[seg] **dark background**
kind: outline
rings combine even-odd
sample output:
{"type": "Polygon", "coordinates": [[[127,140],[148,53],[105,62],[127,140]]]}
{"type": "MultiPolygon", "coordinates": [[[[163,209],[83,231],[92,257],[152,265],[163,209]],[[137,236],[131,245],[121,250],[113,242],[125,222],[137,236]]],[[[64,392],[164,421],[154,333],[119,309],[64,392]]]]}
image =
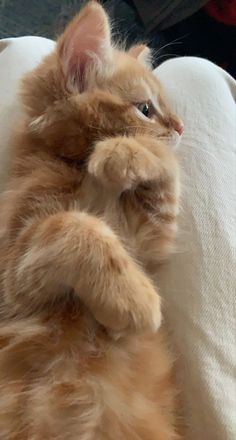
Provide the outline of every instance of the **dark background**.
{"type": "MultiPolygon", "coordinates": [[[[142,21],[142,11],[136,9],[133,0],[102,0],[112,19],[116,22],[115,33],[124,37],[128,45],[138,41],[145,41],[155,49],[155,65],[159,64],[169,58],[182,55],[188,55],[201,56],[209,59],[223,67],[236,78],[236,27],[223,24],[209,16],[204,7],[185,19],[170,27],[163,29],[158,25],[149,32],[142,21]]],[[[54,39],[60,32],[68,21],[80,8],[86,2],[79,0],[0,0],[0,38],[28,35],[34,35],[43,36],[54,39]]]]}

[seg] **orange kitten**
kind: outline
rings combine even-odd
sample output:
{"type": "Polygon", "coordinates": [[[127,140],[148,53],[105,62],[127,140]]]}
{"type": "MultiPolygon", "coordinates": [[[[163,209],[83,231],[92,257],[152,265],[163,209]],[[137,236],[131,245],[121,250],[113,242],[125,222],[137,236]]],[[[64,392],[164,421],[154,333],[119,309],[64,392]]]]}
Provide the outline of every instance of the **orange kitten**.
{"type": "Polygon", "coordinates": [[[58,41],[55,51],[24,79],[22,98],[25,108],[25,118],[14,139],[15,147],[9,188],[2,198],[0,228],[1,238],[0,261],[1,283],[0,368],[0,437],[8,440],[176,440],[175,398],[176,392],[172,379],[172,360],[159,327],[161,323],[160,298],[149,275],[172,250],[178,209],[178,166],[170,145],[177,140],[182,129],[182,122],[169,111],[159,83],[145,64],[148,58],[148,48],[138,45],[126,53],[114,48],[111,43],[108,17],[98,2],[90,2],[72,21],[58,41]]]}

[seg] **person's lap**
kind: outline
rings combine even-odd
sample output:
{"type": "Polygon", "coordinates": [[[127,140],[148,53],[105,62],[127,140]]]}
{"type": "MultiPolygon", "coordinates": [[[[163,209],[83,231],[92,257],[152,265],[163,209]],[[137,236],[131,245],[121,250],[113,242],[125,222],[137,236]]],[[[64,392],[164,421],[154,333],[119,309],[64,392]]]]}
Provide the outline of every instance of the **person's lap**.
{"type": "MultiPolygon", "coordinates": [[[[234,439],[236,434],[236,420],[233,413],[236,407],[236,379],[235,375],[236,355],[236,302],[234,295],[236,281],[234,272],[236,248],[234,228],[236,209],[236,159],[235,152],[236,130],[235,104],[232,93],[236,93],[236,86],[234,80],[222,70],[207,61],[195,58],[180,58],[163,63],[155,72],[165,86],[174,110],[181,116],[185,124],[185,132],[178,153],[182,166],[182,206],[179,220],[180,226],[178,251],[169,264],[164,267],[158,275],[158,282],[163,293],[167,319],[172,332],[178,355],[189,429],[188,438],[192,440],[207,439],[234,439]]],[[[9,133],[19,116],[20,108],[16,95],[19,79],[25,71],[32,69],[46,53],[51,51],[53,44],[50,40],[33,37],[22,39],[15,39],[0,42],[0,192],[4,189],[7,177],[7,166],[10,153],[9,142],[9,133]]]]}

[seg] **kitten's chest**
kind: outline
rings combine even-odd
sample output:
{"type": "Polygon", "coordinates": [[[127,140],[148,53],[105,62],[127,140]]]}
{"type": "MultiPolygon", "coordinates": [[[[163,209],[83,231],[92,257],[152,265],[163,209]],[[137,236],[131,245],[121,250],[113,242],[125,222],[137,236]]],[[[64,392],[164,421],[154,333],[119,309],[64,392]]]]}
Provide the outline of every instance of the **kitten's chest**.
{"type": "Polygon", "coordinates": [[[101,186],[101,185],[86,181],[81,187],[76,196],[76,204],[78,209],[100,218],[106,222],[116,233],[123,241],[128,243],[129,249],[135,248],[137,235],[137,226],[139,221],[138,217],[138,213],[134,213],[126,209],[127,208],[122,201],[122,197],[118,194],[116,194],[108,189],[101,186]]]}

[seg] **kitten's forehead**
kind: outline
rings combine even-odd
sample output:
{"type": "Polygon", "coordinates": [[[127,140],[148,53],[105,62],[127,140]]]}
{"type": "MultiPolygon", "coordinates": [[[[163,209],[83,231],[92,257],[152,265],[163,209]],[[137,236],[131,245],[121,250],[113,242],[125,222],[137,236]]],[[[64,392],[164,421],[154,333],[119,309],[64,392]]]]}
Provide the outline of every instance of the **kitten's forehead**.
{"type": "Polygon", "coordinates": [[[153,93],[147,81],[142,77],[137,77],[135,78],[131,76],[130,78],[127,78],[126,82],[127,92],[129,99],[134,102],[141,101],[139,102],[150,100],[153,94],[153,93]]]}
{"type": "Polygon", "coordinates": [[[127,54],[119,51],[115,51],[113,71],[110,80],[108,80],[108,87],[116,90],[123,91],[124,95],[133,101],[137,100],[144,101],[150,99],[154,95],[157,99],[161,91],[161,87],[158,79],[154,76],[152,72],[139,62],[127,54]]]}

